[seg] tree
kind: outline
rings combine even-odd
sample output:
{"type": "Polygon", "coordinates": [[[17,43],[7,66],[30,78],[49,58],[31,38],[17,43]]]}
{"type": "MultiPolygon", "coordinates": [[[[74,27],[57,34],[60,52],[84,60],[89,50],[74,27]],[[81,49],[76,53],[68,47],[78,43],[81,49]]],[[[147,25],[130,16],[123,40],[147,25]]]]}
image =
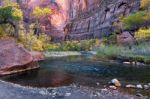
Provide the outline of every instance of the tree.
{"type": "Polygon", "coordinates": [[[39,7],[35,7],[34,12],[33,10],[33,14],[36,18],[36,21],[34,30],[34,34],[38,36],[39,36],[40,22],[40,18],[44,16],[46,16],[52,14],[52,10],[51,9],[46,7],[44,8],[39,7]]]}
{"type": "Polygon", "coordinates": [[[141,0],[141,8],[145,9],[149,9],[150,7],[150,0],[141,0]]]}
{"type": "Polygon", "coordinates": [[[6,5],[2,7],[0,7],[0,24],[9,24],[14,28],[14,32],[13,34],[17,39],[18,37],[19,30],[18,26],[19,28],[18,21],[23,19],[23,14],[21,10],[18,5],[14,4],[15,5],[10,6],[12,5],[6,5]]]}

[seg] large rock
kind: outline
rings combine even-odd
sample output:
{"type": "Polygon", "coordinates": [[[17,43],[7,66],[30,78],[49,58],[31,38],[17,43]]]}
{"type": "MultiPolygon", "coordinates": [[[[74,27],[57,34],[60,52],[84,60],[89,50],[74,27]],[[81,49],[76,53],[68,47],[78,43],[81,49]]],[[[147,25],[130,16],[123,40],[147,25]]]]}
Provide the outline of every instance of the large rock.
{"type": "Polygon", "coordinates": [[[29,53],[32,55],[33,59],[33,61],[39,61],[44,60],[44,56],[45,57],[43,52],[41,52],[33,51],[29,53]]]}
{"type": "Polygon", "coordinates": [[[36,68],[38,68],[38,65],[34,64],[36,63],[31,63],[33,62],[33,58],[31,54],[26,50],[22,47],[18,45],[17,44],[14,39],[9,39],[11,38],[7,39],[0,40],[0,75],[12,74],[13,73],[24,71],[36,68]]]}
{"type": "Polygon", "coordinates": [[[135,41],[134,37],[127,31],[124,32],[117,36],[117,42],[121,45],[133,45],[135,41]]]}
{"type": "Polygon", "coordinates": [[[115,78],[116,79],[112,79],[110,83],[109,81],[110,84],[116,86],[117,87],[121,87],[121,84],[119,80],[115,78]]]}

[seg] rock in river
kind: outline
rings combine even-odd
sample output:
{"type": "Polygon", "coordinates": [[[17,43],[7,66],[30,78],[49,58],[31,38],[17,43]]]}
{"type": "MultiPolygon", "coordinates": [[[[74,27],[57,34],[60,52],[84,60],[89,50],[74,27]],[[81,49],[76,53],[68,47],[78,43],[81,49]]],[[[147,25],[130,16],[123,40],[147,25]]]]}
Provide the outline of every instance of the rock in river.
{"type": "Polygon", "coordinates": [[[136,88],[140,89],[144,89],[143,88],[141,84],[137,84],[139,85],[136,85],[136,88]]]}
{"type": "Polygon", "coordinates": [[[112,79],[110,83],[111,84],[115,85],[116,87],[120,87],[121,85],[120,81],[117,79],[112,79]]]}
{"type": "Polygon", "coordinates": [[[31,62],[33,62],[33,58],[31,54],[25,49],[17,44],[14,39],[13,39],[7,38],[9,39],[4,39],[0,40],[0,75],[4,75],[20,72],[33,69],[40,67],[37,64],[33,63],[31,62]]]}
{"type": "Polygon", "coordinates": [[[136,88],[136,86],[134,85],[129,84],[125,86],[127,87],[125,88],[136,88]]]}

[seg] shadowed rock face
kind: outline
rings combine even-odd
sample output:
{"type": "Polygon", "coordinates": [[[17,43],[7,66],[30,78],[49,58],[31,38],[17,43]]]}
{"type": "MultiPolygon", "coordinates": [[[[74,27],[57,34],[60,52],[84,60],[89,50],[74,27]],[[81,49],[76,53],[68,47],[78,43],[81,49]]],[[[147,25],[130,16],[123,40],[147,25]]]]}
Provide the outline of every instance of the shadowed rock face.
{"type": "MultiPolygon", "coordinates": [[[[70,22],[66,25],[65,30],[66,39],[71,40],[78,40],[96,38],[101,38],[105,36],[107,36],[114,32],[114,30],[113,23],[119,21],[119,17],[126,16],[139,10],[140,2],[140,0],[81,0],[77,6],[76,7],[74,3],[74,9],[73,7],[71,8],[72,18],[70,22]],[[80,2],[83,1],[85,2],[80,2]],[[91,1],[90,3],[88,2],[91,1]]],[[[79,0],[75,1],[77,2],[79,0]]]]}
{"type": "Polygon", "coordinates": [[[33,65],[32,62],[33,62],[33,58],[31,54],[26,50],[22,47],[18,46],[16,42],[14,41],[16,40],[10,39],[3,39],[5,40],[0,40],[0,75],[10,74],[13,73],[23,71],[29,69],[37,68],[38,67],[37,65],[33,65]]]}

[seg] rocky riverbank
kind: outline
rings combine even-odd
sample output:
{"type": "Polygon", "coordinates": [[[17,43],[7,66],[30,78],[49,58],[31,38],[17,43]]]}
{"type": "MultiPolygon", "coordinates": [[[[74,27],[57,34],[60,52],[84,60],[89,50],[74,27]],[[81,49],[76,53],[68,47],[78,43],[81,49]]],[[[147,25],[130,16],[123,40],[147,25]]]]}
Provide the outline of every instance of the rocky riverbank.
{"type": "Polygon", "coordinates": [[[96,51],[54,51],[50,52],[48,51],[44,53],[45,57],[60,57],[71,56],[75,56],[88,55],[96,55],[96,51]]]}
{"type": "Polygon", "coordinates": [[[148,99],[148,97],[140,96],[129,95],[125,93],[121,93],[116,90],[111,90],[106,88],[102,89],[98,89],[86,87],[74,85],[71,85],[67,87],[49,88],[39,88],[23,87],[19,85],[14,85],[16,84],[9,83],[2,81],[0,81],[0,98],[3,99],[148,99]]]}

